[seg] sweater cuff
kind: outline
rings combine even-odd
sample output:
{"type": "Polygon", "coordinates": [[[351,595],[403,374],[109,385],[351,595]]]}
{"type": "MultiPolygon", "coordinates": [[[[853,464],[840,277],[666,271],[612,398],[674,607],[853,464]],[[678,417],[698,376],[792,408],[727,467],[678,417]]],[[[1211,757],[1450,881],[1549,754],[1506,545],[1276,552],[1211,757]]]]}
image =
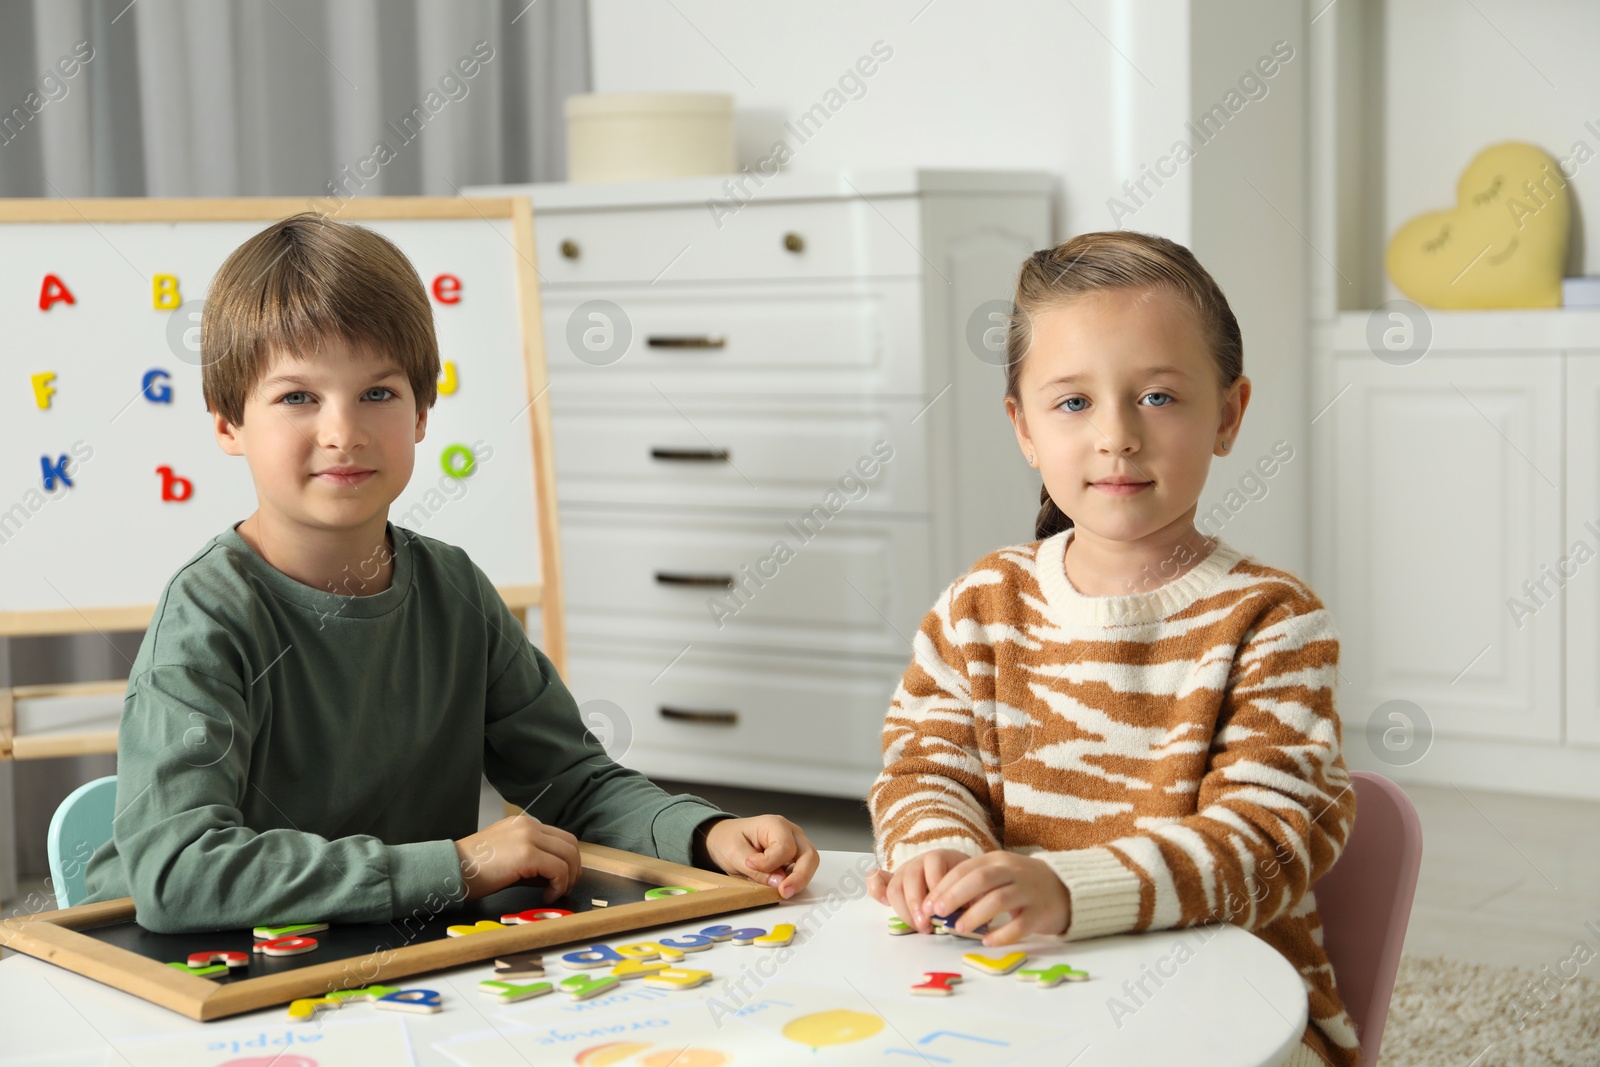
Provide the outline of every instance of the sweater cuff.
{"type": "Polygon", "coordinates": [[[453,840],[438,840],[387,846],[391,903],[391,917],[406,915],[420,908],[436,913],[465,900],[466,892],[461,873],[460,858],[453,840]]]}
{"type": "Polygon", "coordinates": [[[891,872],[917,855],[936,850],[947,849],[961,852],[970,857],[979,857],[992,850],[974,839],[963,836],[950,836],[948,837],[917,841],[913,843],[898,842],[890,849],[888,857],[888,870],[891,872]]]}
{"type": "Polygon", "coordinates": [[[1066,886],[1070,895],[1071,916],[1065,939],[1076,940],[1131,931],[1137,928],[1141,897],[1141,881],[1113,852],[1103,846],[1084,849],[1036,853],[1034,857],[1050,866],[1066,886]]]}
{"type": "Polygon", "coordinates": [[[720,816],[732,818],[736,817],[696,797],[681,795],[657,813],[652,821],[650,833],[656,857],[686,866],[693,866],[693,833],[699,825],[709,819],[720,816]]]}

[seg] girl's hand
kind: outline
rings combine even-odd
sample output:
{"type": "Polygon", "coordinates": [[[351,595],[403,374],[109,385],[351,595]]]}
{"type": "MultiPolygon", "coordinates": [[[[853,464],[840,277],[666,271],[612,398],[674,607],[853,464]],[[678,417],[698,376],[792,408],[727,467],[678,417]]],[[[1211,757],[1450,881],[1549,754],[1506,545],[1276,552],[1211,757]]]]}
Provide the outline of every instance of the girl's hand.
{"type": "Polygon", "coordinates": [[[743,877],[778,890],[782,898],[788,899],[807,885],[818,867],[819,857],[817,851],[799,826],[778,815],[762,815],[748,818],[721,819],[713,823],[704,834],[705,850],[709,859],[728,874],[743,877]]]}
{"type": "Polygon", "coordinates": [[[1006,945],[1032,933],[1062,936],[1070,924],[1071,904],[1069,892],[1054,871],[1042,861],[1007,851],[992,851],[975,858],[964,858],[935,883],[922,903],[923,923],[934,914],[947,914],[962,907],[966,909],[955,925],[963,934],[990,921],[1003,912],[1010,912],[1011,920],[983,936],[984,946],[1006,945]]]}
{"type": "Polygon", "coordinates": [[[891,905],[901,919],[922,933],[932,932],[931,914],[946,914],[936,909],[923,914],[923,906],[929,889],[940,883],[947,873],[969,859],[966,853],[949,849],[937,849],[921,853],[899,865],[891,876],[875,870],[869,878],[868,889],[875,900],[891,905]]]}

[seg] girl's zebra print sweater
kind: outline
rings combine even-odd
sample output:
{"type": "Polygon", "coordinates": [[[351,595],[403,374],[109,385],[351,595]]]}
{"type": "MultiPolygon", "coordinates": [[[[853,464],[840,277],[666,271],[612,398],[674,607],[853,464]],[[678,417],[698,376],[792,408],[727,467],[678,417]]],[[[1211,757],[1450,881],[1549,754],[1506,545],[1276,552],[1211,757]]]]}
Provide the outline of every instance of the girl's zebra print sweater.
{"type": "Polygon", "coordinates": [[[1049,864],[1070,892],[1068,939],[1221,922],[1242,926],[1276,948],[1298,969],[1307,989],[1310,1022],[1292,1064],[1354,1065],[1358,1038],[1336,988],[1311,887],[1337,860],[1355,817],[1355,798],[1343,757],[1335,691],[1340,642],[1331,616],[1316,595],[1292,574],[1263,565],[1218,539],[1208,555],[1172,581],[1142,594],[1099,597],[1081,595],[1067,579],[1064,563],[1072,529],[1044,540],[1001,549],[980,560],[942,594],[915,634],[912,661],[895,693],[883,730],[884,768],[869,792],[879,862],[888,870],[923,851],[944,848],[976,855],[1003,847],[1049,864]]]}

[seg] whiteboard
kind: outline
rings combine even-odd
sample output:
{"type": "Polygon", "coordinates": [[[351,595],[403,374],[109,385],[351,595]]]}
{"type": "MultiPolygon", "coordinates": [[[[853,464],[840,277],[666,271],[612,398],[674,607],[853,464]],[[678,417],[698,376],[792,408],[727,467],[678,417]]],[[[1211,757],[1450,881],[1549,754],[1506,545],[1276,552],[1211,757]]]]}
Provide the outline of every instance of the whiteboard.
{"type": "MultiPolygon", "coordinates": [[[[202,397],[197,317],[212,276],[232,250],[271,222],[312,206],[303,200],[0,200],[0,369],[0,634],[143,627],[167,580],[209,540],[256,509],[255,493],[246,460],[221,451],[202,397]],[[153,278],[175,275],[183,304],[171,310],[156,307],[153,278]],[[75,298],[40,309],[46,276],[54,274],[75,298]],[[193,486],[186,500],[163,499],[164,466],[193,486]],[[52,372],[43,400],[33,377],[52,372]]],[[[441,362],[452,365],[456,388],[432,407],[409,485],[390,508],[390,521],[463,548],[515,608],[547,600],[546,574],[558,574],[553,535],[541,536],[541,519],[554,523],[545,378],[530,212],[526,200],[402,197],[349,200],[333,217],[369,227],[393,241],[415,265],[432,304],[441,362]],[[446,473],[440,460],[450,446],[463,446],[480,457],[465,478],[446,473]],[[443,302],[432,281],[443,273],[460,280],[457,302],[443,302]]]]}

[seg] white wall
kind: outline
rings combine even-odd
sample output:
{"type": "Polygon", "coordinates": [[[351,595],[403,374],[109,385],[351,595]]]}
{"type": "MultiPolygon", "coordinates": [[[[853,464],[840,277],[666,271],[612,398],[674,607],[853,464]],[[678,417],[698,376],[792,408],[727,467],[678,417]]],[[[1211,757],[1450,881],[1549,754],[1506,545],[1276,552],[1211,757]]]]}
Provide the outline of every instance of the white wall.
{"type": "Polygon", "coordinates": [[[1060,181],[1056,238],[1116,226],[1159,233],[1189,245],[1228,293],[1245,334],[1246,370],[1255,388],[1243,432],[1227,458],[1215,460],[1201,511],[1216,503],[1279,440],[1289,441],[1298,456],[1219,531],[1231,544],[1302,576],[1308,571],[1309,413],[1306,399],[1305,288],[1305,17],[1300,4],[1274,0],[1012,0],[999,5],[960,0],[891,0],[870,4],[799,0],[779,6],[720,0],[590,0],[594,91],[695,90],[734,93],[739,163],[749,165],[768,154],[786,122],[812,107],[877,40],[893,50],[855,99],[850,99],[804,144],[791,137],[791,170],[820,171],[915,165],[1044,170],[1060,181]],[[1296,54],[1193,160],[1136,203],[1122,189],[1189,135],[1185,125],[1215,103],[1283,36],[1296,54]],[[1115,219],[1107,204],[1114,195],[1133,207],[1133,214],[1115,219]]]}

